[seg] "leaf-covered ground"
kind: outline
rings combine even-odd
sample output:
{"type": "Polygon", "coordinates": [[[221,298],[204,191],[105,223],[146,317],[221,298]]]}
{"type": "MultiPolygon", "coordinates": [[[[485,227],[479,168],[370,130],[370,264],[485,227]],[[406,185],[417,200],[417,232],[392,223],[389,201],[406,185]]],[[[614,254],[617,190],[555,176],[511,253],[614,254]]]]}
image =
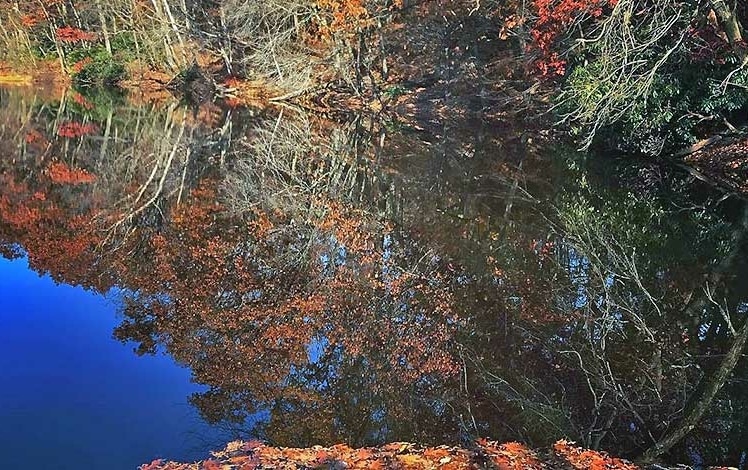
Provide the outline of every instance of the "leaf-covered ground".
{"type": "Polygon", "coordinates": [[[374,448],[354,448],[341,444],[330,447],[292,448],[269,447],[258,442],[232,442],[222,451],[214,452],[212,458],[201,462],[191,463],[166,462],[159,460],[141,466],[139,470],[237,470],[282,469],[431,469],[451,470],[472,469],[522,470],[526,469],[563,470],[593,469],[598,470],[633,470],[641,468],[629,462],[603,453],[586,450],[564,441],[557,442],[552,449],[536,451],[516,442],[502,444],[479,439],[472,448],[442,446],[434,447],[422,447],[415,444],[398,442],[374,448]]]}
{"type": "Polygon", "coordinates": [[[685,161],[688,165],[696,169],[701,174],[695,174],[696,178],[704,179],[708,182],[721,186],[727,190],[744,194],[748,194],[748,138],[743,136],[723,138],[685,157],[685,161]]]}

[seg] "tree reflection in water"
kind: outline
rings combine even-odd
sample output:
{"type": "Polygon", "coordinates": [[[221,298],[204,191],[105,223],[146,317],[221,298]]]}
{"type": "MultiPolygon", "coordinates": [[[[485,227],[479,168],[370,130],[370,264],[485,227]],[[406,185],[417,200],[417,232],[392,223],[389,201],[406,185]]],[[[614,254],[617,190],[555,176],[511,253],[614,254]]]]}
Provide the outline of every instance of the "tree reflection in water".
{"type": "MultiPolygon", "coordinates": [[[[559,145],[532,146],[511,123],[450,122],[447,132],[417,132],[394,122],[360,115],[338,123],[286,109],[236,112],[212,105],[193,112],[177,106],[135,106],[109,99],[82,106],[73,94],[51,102],[2,91],[0,239],[5,257],[27,252],[32,267],[61,281],[104,292],[115,285],[122,289],[122,323],[113,334],[123,341],[134,341],[139,355],[162,349],[192,370],[194,380],[210,389],[190,399],[208,421],[240,423],[258,411],[269,416],[253,433],[279,446],[305,446],[343,441],[356,446],[400,440],[434,443],[462,441],[479,435],[543,446],[563,437],[624,455],[638,455],[675,428],[698,403],[743,323],[746,311],[744,254],[748,214],[742,205],[705,190],[676,171],[598,156],[606,168],[596,169],[559,145]],[[70,123],[89,131],[72,135],[70,123]]],[[[736,461],[746,445],[745,364],[739,363],[733,379],[717,394],[698,426],[673,449],[671,458],[684,461],[693,449],[712,459],[736,461]]]]}

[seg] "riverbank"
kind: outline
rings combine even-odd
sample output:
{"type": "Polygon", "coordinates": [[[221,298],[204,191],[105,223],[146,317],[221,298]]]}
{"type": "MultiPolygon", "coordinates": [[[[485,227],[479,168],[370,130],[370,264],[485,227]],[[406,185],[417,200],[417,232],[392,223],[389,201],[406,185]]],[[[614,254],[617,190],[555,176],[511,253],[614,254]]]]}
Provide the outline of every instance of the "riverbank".
{"type": "Polygon", "coordinates": [[[693,171],[694,176],[716,186],[723,188],[724,192],[739,194],[744,197],[748,197],[748,134],[744,132],[738,132],[727,136],[716,136],[711,139],[709,144],[683,157],[684,164],[693,171]]]}
{"type": "MultiPolygon", "coordinates": [[[[378,86],[387,93],[356,95],[341,86],[321,85],[301,93],[289,93],[264,81],[230,77],[218,80],[221,75],[220,64],[203,63],[198,69],[203,83],[187,82],[167,71],[148,68],[135,63],[129,64],[127,77],[117,86],[132,104],[161,104],[176,100],[193,100],[193,104],[219,102],[231,108],[245,108],[263,109],[272,106],[295,106],[305,111],[333,117],[337,114],[364,113],[397,122],[420,133],[426,139],[443,137],[444,128],[460,127],[455,124],[467,120],[517,128],[516,135],[524,147],[532,147],[555,136],[563,138],[563,132],[543,110],[549,106],[552,90],[539,82],[521,79],[516,62],[504,61],[502,73],[515,78],[505,83],[494,83],[489,91],[485,84],[462,77],[453,80],[435,79],[433,70],[422,68],[419,74],[398,82],[391,77],[389,82],[378,86]],[[192,87],[210,90],[207,96],[191,96],[192,87]]],[[[720,188],[726,193],[748,197],[748,138],[745,131],[733,128],[733,132],[704,139],[693,146],[664,158],[683,167],[695,178],[720,188]]],[[[16,68],[0,63],[0,86],[33,87],[49,99],[58,98],[73,86],[73,76],[63,72],[57,61],[45,61],[34,69],[16,68]]]]}
{"type": "Polygon", "coordinates": [[[586,450],[565,441],[559,441],[550,449],[533,450],[522,444],[514,442],[502,444],[485,440],[478,440],[472,448],[448,446],[424,447],[412,443],[396,442],[378,447],[353,448],[343,444],[327,447],[316,446],[309,448],[284,448],[267,446],[257,442],[232,442],[222,451],[214,452],[212,458],[196,463],[178,463],[158,460],[141,466],[139,470],[212,470],[295,469],[425,469],[460,470],[488,468],[503,470],[515,469],[530,470],[637,470],[641,468],[629,462],[603,453],[586,450]]]}
{"type": "Polygon", "coordinates": [[[72,84],[71,77],[62,71],[58,62],[52,61],[44,61],[33,67],[29,66],[21,67],[0,62],[0,86],[9,86],[32,87],[39,90],[50,92],[52,96],[58,95],[64,90],[70,88],[72,84]]]}
{"type": "MultiPolygon", "coordinates": [[[[221,451],[212,452],[212,458],[200,462],[186,463],[158,460],[141,466],[139,470],[243,470],[266,469],[301,470],[314,469],[345,469],[458,470],[481,469],[514,470],[672,470],[690,468],[685,466],[669,467],[657,465],[643,466],[599,452],[585,449],[566,441],[558,441],[550,448],[533,450],[522,444],[515,442],[501,444],[493,441],[479,440],[471,447],[440,446],[427,447],[405,442],[396,442],[377,447],[354,448],[341,444],[328,447],[292,448],[267,446],[257,441],[244,442],[240,441],[231,442],[221,451]]],[[[731,470],[730,467],[704,467],[704,470],[731,470]]]]}

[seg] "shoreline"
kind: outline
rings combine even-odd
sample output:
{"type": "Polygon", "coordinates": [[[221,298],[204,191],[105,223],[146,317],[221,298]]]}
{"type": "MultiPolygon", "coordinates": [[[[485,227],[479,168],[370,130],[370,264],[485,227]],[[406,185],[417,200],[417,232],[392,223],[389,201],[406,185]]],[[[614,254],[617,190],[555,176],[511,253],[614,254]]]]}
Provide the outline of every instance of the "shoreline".
{"type": "MultiPolygon", "coordinates": [[[[212,88],[210,99],[219,100],[231,108],[265,108],[269,106],[290,106],[310,112],[330,116],[343,112],[366,112],[381,116],[386,115],[420,132],[429,133],[438,127],[436,121],[449,120],[478,119],[484,122],[498,124],[516,119],[527,128],[539,134],[554,134],[554,127],[549,121],[539,125],[526,115],[501,108],[487,112],[475,109],[475,96],[469,95],[444,98],[439,85],[406,90],[400,94],[387,97],[356,96],[322,86],[294,93],[288,93],[261,81],[231,77],[221,82],[215,82],[206,66],[212,88]]],[[[745,129],[737,129],[730,135],[716,135],[680,152],[664,156],[665,160],[680,166],[697,180],[719,188],[729,196],[748,198],[748,134],[745,129]]],[[[184,98],[184,90],[172,89],[168,85],[179,78],[162,70],[143,69],[129,63],[128,77],[112,88],[125,92],[130,102],[156,104],[184,98]]],[[[0,62],[0,86],[33,88],[49,98],[61,97],[66,90],[74,89],[73,77],[61,70],[58,62],[46,61],[35,71],[22,68],[13,68],[0,62]]],[[[507,101],[504,108],[519,106],[521,111],[527,111],[525,104],[537,110],[547,98],[547,91],[528,81],[525,92],[507,91],[507,101]]],[[[392,82],[380,86],[389,89],[399,88],[403,83],[392,82]]],[[[75,90],[84,94],[86,90],[75,90]]]]}
{"type": "Polygon", "coordinates": [[[620,470],[639,470],[643,468],[626,460],[613,457],[606,453],[588,450],[575,446],[573,442],[558,441],[550,448],[534,450],[518,442],[500,443],[479,438],[470,447],[450,446],[444,445],[429,447],[407,442],[394,442],[380,446],[354,448],[342,443],[327,447],[292,448],[267,446],[258,441],[235,441],[230,443],[221,451],[211,452],[213,457],[197,463],[185,463],[157,460],[141,466],[139,470],[248,470],[268,468],[295,469],[420,469],[466,470],[485,468],[535,470],[582,470],[597,469],[620,470]]]}

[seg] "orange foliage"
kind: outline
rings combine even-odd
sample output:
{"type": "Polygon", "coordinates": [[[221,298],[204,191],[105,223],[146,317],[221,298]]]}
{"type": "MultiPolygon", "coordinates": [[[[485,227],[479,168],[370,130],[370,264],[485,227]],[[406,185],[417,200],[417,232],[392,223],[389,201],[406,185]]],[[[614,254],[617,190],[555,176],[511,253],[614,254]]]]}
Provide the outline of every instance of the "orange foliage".
{"type": "Polygon", "coordinates": [[[182,464],[174,462],[155,461],[141,466],[139,470],[186,470],[194,468],[205,470],[221,468],[247,470],[266,468],[299,469],[322,468],[429,470],[463,470],[485,468],[493,468],[499,470],[541,470],[545,469],[568,470],[639,470],[637,466],[623,460],[608,457],[604,454],[571,447],[563,441],[556,444],[553,449],[563,449],[562,460],[540,458],[537,453],[521,444],[513,442],[504,444],[481,439],[474,448],[463,448],[451,446],[421,447],[416,444],[404,442],[395,442],[378,447],[354,448],[341,444],[328,447],[290,448],[266,446],[260,443],[235,441],[228,444],[224,450],[213,453],[214,458],[195,464],[182,464]]]}
{"type": "Polygon", "coordinates": [[[16,205],[6,196],[2,196],[0,199],[0,218],[6,223],[15,228],[18,228],[36,224],[40,220],[41,216],[39,209],[35,207],[31,207],[27,205],[16,205]]]}
{"type": "Polygon", "coordinates": [[[530,32],[533,39],[532,46],[540,52],[541,58],[534,63],[535,69],[543,76],[557,76],[564,75],[566,71],[566,62],[555,49],[563,35],[578,21],[586,15],[596,18],[601,17],[606,6],[614,7],[618,0],[533,0],[532,4],[537,14],[538,18],[530,32]]]}
{"type": "Polygon", "coordinates": [[[347,213],[341,204],[337,203],[331,203],[329,207],[330,209],[325,218],[318,226],[325,233],[333,234],[338,242],[345,246],[346,248],[357,252],[373,250],[374,246],[369,233],[364,228],[364,214],[353,211],[347,213]]]}
{"type": "Polygon", "coordinates": [[[51,181],[56,184],[62,184],[75,185],[86,184],[94,182],[96,180],[96,176],[82,169],[74,169],[62,162],[53,162],[47,169],[47,174],[51,181]]]}
{"type": "Polygon", "coordinates": [[[93,123],[66,122],[60,125],[57,132],[58,136],[69,138],[75,138],[96,133],[99,128],[93,123]]]}
{"type": "Polygon", "coordinates": [[[87,32],[77,28],[69,26],[65,26],[57,29],[55,34],[58,40],[62,42],[73,43],[85,41],[92,41],[96,39],[96,34],[94,33],[87,32]]]}
{"type": "Polygon", "coordinates": [[[30,13],[32,14],[26,14],[21,17],[21,24],[26,27],[30,28],[35,26],[43,20],[40,14],[30,13]]]}
{"type": "Polygon", "coordinates": [[[333,20],[329,27],[324,27],[320,28],[321,36],[327,36],[337,32],[352,33],[371,25],[373,20],[365,5],[364,0],[317,0],[317,3],[320,8],[329,12],[332,16],[333,20]]]}
{"type": "Polygon", "coordinates": [[[73,72],[78,73],[80,73],[85,67],[93,62],[93,59],[89,57],[85,57],[84,59],[78,61],[74,64],[73,64],[71,68],[73,72]]]}
{"type": "Polygon", "coordinates": [[[525,445],[515,442],[511,442],[500,445],[480,438],[478,442],[483,453],[490,458],[491,462],[500,470],[539,470],[545,468],[543,463],[534,452],[525,445]]]}
{"type": "Polygon", "coordinates": [[[83,109],[89,110],[93,109],[93,104],[92,104],[81,95],[81,94],[74,92],[72,95],[72,100],[76,103],[80,105],[83,109]]]}
{"type": "Polygon", "coordinates": [[[0,178],[0,240],[10,240],[23,246],[27,254],[32,268],[44,272],[49,272],[55,280],[87,286],[95,285],[104,290],[108,284],[104,276],[98,279],[90,274],[93,264],[94,249],[101,241],[100,234],[93,226],[93,215],[86,211],[76,214],[73,208],[66,207],[54,185],[50,180],[40,178],[38,182],[43,185],[31,189],[26,182],[18,182],[4,173],[0,178]]]}
{"type": "Polygon", "coordinates": [[[557,456],[564,458],[573,469],[578,470],[639,470],[639,467],[631,463],[618,458],[609,457],[606,453],[589,450],[573,446],[572,443],[563,440],[554,443],[554,450],[557,456]]]}
{"type": "Polygon", "coordinates": [[[223,82],[223,86],[230,89],[239,87],[243,84],[243,80],[240,78],[233,76],[228,76],[223,82]]]}
{"type": "Polygon", "coordinates": [[[24,139],[27,144],[32,144],[40,141],[44,139],[43,135],[39,132],[35,130],[31,130],[26,134],[24,139]]]}

